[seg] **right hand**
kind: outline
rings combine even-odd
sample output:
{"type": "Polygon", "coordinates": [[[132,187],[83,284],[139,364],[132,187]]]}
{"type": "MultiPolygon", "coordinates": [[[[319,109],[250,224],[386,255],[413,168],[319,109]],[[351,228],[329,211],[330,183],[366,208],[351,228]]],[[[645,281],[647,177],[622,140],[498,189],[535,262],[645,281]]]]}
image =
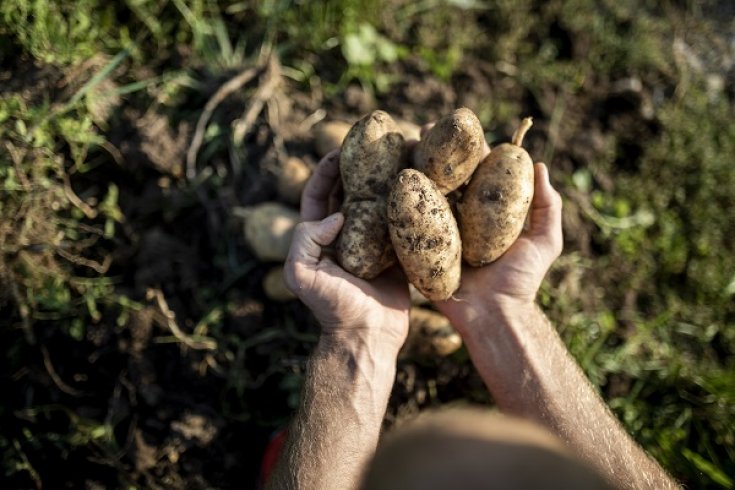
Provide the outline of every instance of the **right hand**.
{"type": "Polygon", "coordinates": [[[400,271],[394,268],[369,281],[361,279],[345,271],[324,251],[337,237],[344,222],[344,216],[340,213],[331,214],[339,205],[340,176],[339,171],[339,151],[334,151],[327,155],[320,163],[303,192],[301,206],[301,216],[303,220],[296,228],[288,257],[284,268],[287,285],[312,311],[322,327],[322,338],[336,339],[342,342],[360,340],[374,346],[376,357],[385,354],[394,358],[403,344],[408,332],[408,315],[410,303],[406,279],[400,271]]]}
{"type": "Polygon", "coordinates": [[[461,335],[470,334],[480,325],[486,324],[486,319],[501,308],[507,307],[518,308],[527,308],[533,305],[539,287],[550,266],[562,251],[563,243],[561,218],[562,200],[558,192],[551,187],[547,166],[542,163],[535,164],[534,195],[530,211],[530,227],[524,231],[506,253],[493,263],[480,268],[463,266],[461,286],[451,299],[436,303],[437,308],[445,314],[461,335]]]}

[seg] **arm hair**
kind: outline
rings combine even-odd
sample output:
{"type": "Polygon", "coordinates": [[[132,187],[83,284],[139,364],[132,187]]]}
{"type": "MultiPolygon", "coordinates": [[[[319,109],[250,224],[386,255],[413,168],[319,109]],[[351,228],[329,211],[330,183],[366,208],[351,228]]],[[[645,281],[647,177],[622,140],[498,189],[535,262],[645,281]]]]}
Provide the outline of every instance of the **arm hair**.
{"type": "Polygon", "coordinates": [[[654,489],[659,490],[681,488],[666,473],[626,432],[587,379],[564,345],[558,334],[537,305],[530,309],[501,308],[492,316],[494,324],[483,325],[473,329],[472,339],[467,342],[471,357],[500,408],[508,413],[534,420],[545,426],[562,439],[578,456],[592,465],[617,489],[654,489]]]}

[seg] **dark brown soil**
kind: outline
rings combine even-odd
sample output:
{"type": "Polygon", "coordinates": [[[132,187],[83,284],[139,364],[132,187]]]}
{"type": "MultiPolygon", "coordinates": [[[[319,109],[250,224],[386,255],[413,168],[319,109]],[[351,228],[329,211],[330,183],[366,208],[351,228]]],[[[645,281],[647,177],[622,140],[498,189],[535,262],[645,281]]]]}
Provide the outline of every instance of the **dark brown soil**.
{"type": "MultiPolygon", "coordinates": [[[[288,102],[278,122],[261,115],[246,139],[240,167],[234,166],[224,148],[203,149],[211,173],[197,186],[185,185],[182,172],[197,113],[162,114],[139,104],[125,107],[106,135],[120,154],[117,163],[100,151],[104,164],[74,182],[78,192],[113,181],[120,188],[120,206],[126,218],[116,238],[105,245],[114,257],[110,275],[116,278],[116,290],[143,305],[118,327],[114,317],[88,325],[81,341],[73,340],[49,321],[36,324],[37,345],[20,344],[13,357],[23,359],[25,368],[10,373],[11,360],[0,359],[1,385],[4,401],[0,418],[4,438],[24,440],[26,431],[43,436],[25,454],[39,474],[36,482],[22,471],[4,488],[29,488],[41,480],[45,488],[112,488],[132,485],[148,488],[255,488],[260,460],[269,435],[286,424],[297,402],[295,397],[310,349],[318,338],[318,326],[300,303],[272,304],[260,290],[260,280],[272,264],[258,263],[244,245],[233,208],[276,198],[274,179],[267,167],[279,151],[316,163],[308,131],[299,130],[299,122],[320,108],[321,98],[286,85],[278,97],[288,102]],[[214,312],[222,318],[206,326],[206,336],[217,343],[213,350],[205,341],[173,341],[168,323],[173,317],[184,332],[191,336],[198,322],[214,312]],[[60,451],[49,449],[88,420],[90,431],[103,421],[111,431],[104,436],[91,432],[88,439],[60,451]]],[[[605,134],[615,131],[623,158],[619,166],[634,165],[645,141],[658,130],[655,123],[640,117],[645,98],[615,92],[614,87],[600,86],[572,99],[562,94],[524,95],[523,115],[537,116],[538,123],[525,142],[530,155],[550,157],[567,173],[583,165],[606,143],[605,134]],[[546,124],[559,98],[564,99],[566,115],[553,130],[546,124]]],[[[427,75],[408,60],[402,66],[400,80],[388,95],[370,100],[357,85],[349,88],[343,100],[332,99],[324,106],[330,118],[347,117],[353,119],[376,107],[420,124],[431,121],[462,105],[473,106],[479,98],[491,97],[503,79],[480,65],[472,65],[448,82],[427,75]]],[[[467,400],[485,402],[490,398],[461,350],[450,358],[428,363],[401,361],[385,425],[389,426],[425,407],[467,400]]],[[[588,253],[593,246],[588,221],[581,218],[582,195],[570,194],[564,217],[567,248],[588,253]]],[[[217,109],[214,119],[225,123],[238,116],[244,101],[234,96],[217,109]]],[[[0,330],[0,342],[8,344],[17,333],[0,330]]],[[[510,122],[497,137],[507,141],[514,130],[510,122]]],[[[192,94],[191,107],[201,108],[204,102],[192,94]]],[[[600,186],[612,185],[603,174],[598,176],[600,186]]],[[[610,390],[619,390],[623,381],[610,383],[610,390]]]]}

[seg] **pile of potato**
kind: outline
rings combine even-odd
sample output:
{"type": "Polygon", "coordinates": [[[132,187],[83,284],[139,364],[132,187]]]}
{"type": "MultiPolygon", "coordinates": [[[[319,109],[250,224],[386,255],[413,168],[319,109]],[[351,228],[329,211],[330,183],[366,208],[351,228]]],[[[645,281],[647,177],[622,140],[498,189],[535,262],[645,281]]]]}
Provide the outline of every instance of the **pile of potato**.
{"type": "Polygon", "coordinates": [[[533,195],[534,175],[532,160],[521,146],[524,135],[531,125],[531,119],[525,119],[510,143],[500,145],[481,161],[485,144],[484,133],[478,118],[469,109],[461,108],[439,120],[416,145],[412,159],[408,157],[404,139],[395,122],[384,111],[374,111],[356,123],[345,138],[340,157],[340,167],[345,195],[342,211],[345,216],[345,225],[338,240],[337,259],[346,270],[362,278],[371,279],[398,261],[410,282],[427,298],[433,301],[448,300],[460,286],[462,260],[475,267],[483,266],[497,259],[513,244],[522,230],[533,195]]]}
{"type": "MultiPolygon", "coordinates": [[[[533,167],[531,159],[521,147],[522,140],[531,123],[526,118],[510,143],[498,146],[483,160],[484,134],[478,118],[469,109],[461,108],[439,120],[412,149],[405,141],[419,139],[419,128],[411,123],[396,121],[384,111],[373,111],[353,125],[337,121],[321,124],[315,133],[315,148],[320,157],[341,146],[340,165],[344,195],[342,207],[345,223],[335,245],[336,259],[344,269],[361,278],[371,279],[398,262],[412,285],[411,334],[401,355],[422,358],[450,355],[462,345],[461,339],[443,315],[422,306],[430,300],[447,300],[460,286],[462,259],[471,266],[482,266],[495,260],[509,248],[521,232],[533,193],[533,167]]],[[[244,219],[245,238],[256,257],[263,262],[279,262],[263,278],[263,290],[272,301],[288,301],[296,298],[285,285],[282,263],[286,258],[294,228],[299,221],[299,213],[290,206],[299,202],[304,186],[311,174],[311,167],[298,158],[288,158],[276,171],[279,202],[266,202],[250,208],[238,209],[236,214],[244,219]]]]}

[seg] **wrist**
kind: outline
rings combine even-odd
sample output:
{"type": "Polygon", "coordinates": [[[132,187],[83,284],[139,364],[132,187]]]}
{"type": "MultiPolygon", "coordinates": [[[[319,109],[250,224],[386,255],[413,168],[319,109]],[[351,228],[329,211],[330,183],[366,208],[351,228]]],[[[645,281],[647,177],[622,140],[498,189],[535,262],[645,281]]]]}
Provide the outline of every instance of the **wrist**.
{"type": "Polygon", "coordinates": [[[542,320],[543,315],[535,303],[513,301],[509,302],[502,301],[487,306],[485,316],[479,317],[462,332],[464,343],[475,367],[501,409],[506,409],[518,401],[518,390],[528,373],[532,371],[539,358],[539,353],[544,352],[552,346],[544,345],[545,340],[539,344],[539,339],[549,339],[553,337],[544,334],[548,324],[542,320]]]}
{"type": "Polygon", "coordinates": [[[474,343],[483,343],[490,341],[499,336],[511,335],[518,335],[522,332],[514,332],[513,328],[524,323],[532,315],[537,311],[537,307],[533,299],[498,295],[486,299],[478,308],[466,309],[467,313],[457,328],[470,349],[474,343]]]}
{"type": "Polygon", "coordinates": [[[322,331],[319,342],[326,347],[332,347],[337,346],[348,349],[355,353],[365,353],[382,361],[392,361],[394,364],[398,354],[405,341],[408,330],[408,313],[399,318],[377,319],[368,317],[358,319],[350,323],[330,324],[322,323],[322,331]]]}
{"type": "Polygon", "coordinates": [[[535,297],[533,296],[522,296],[516,295],[514,296],[502,294],[495,294],[490,297],[486,305],[486,309],[492,314],[502,313],[503,314],[528,311],[536,308],[535,297]]]}
{"type": "Polygon", "coordinates": [[[513,315],[520,314],[533,310],[536,306],[533,298],[495,294],[490,295],[475,295],[454,300],[449,300],[437,305],[441,311],[449,317],[453,325],[464,338],[483,332],[491,325],[497,324],[503,319],[513,315]]]}
{"type": "Polygon", "coordinates": [[[356,363],[363,363],[369,360],[380,366],[395,366],[400,345],[396,346],[394,341],[388,341],[376,332],[370,331],[370,329],[354,328],[350,329],[337,329],[323,330],[313,354],[320,356],[333,356],[349,357],[356,363]]]}
{"type": "Polygon", "coordinates": [[[378,336],[362,330],[323,331],[314,352],[314,356],[320,358],[328,358],[336,360],[346,369],[351,377],[363,376],[370,377],[369,381],[381,384],[389,383],[391,387],[394,379],[398,352],[400,348],[395,346],[392,342],[385,342],[378,336]]]}
{"type": "MultiPolygon", "coordinates": [[[[311,358],[312,366],[319,363],[329,374],[329,383],[339,391],[341,400],[348,405],[361,407],[359,411],[366,421],[378,419],[382,420],[395,379],[397,352],[375,343],[372,337],[366,338],[352,332],[331,332],[322,334],[311,358]]],[[[367,422],[368,426],[373,422],[367,422]]]]}

